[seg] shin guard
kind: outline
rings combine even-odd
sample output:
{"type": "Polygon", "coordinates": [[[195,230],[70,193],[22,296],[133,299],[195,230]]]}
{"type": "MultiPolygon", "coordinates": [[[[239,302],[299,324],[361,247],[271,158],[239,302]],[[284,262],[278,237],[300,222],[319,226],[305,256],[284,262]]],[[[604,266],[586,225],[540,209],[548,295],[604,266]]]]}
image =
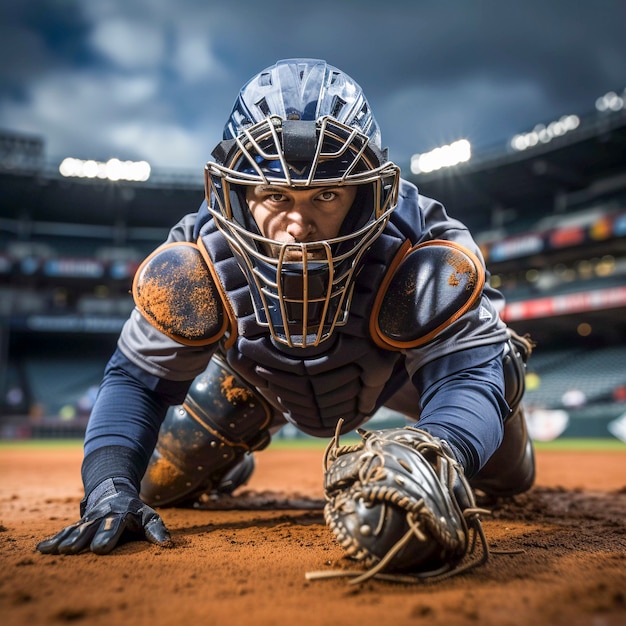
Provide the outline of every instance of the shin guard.
{"type": "MultiPolygon", "coordinates": [[[[183,404],[170,409],[161,427],[158,441],[141,484],[141,497],[147,504],[161,506],[184,504],[194,500],[203,493],[218,489],[222,478],[244,461],[245,454],[265,448],[270,442],[269,426],[272,413],[267,403],[220,358],[215,355],[204,373],[195,379],[183,404]]],[[[229,484],[230,492],[235,487],[229,484]]]]}

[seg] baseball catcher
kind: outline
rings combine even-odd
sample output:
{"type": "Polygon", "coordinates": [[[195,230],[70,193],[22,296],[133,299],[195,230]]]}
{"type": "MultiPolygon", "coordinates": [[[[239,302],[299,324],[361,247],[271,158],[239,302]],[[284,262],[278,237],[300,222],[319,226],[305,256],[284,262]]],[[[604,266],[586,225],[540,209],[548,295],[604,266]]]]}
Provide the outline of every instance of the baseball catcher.
{"type": "Polygon", "coordinates": [[[200,207],[173,226],[166,240],[139,267],[132,290],[136,306],[124,326],[105,372],[86,432],[82,476],[85,491],[80,521],[37,546],[42,553],[109,552],[123,537],[163,543],[170,537],[158,514],[159,507],[192,505],[205,495],[231,494],[251,477],[257,456],[286,423],[311,436],[334,440],[326,459],[327,522],[349,553],[380,574],[409,571],[423,576],[457,570],[473,561],[475,537],[483,537],[472,488],[494,497],[525,492],[534,482],[534,459],[521,405],[529,342],[517,336],[499,317],[504,298],[491,285],[480,249],[463,223],[450,216],[438,201],[424,196],[400,172],[382,143],[380,129],[361,87],[348,74],[318,59],[287,59],[261,71],[242,88],[204,172],[205,197],[200,207]],[[382,406],[404,415],[412,427],[362,434],[362,442],[354,449],[338,445],[338,436],[359,429],[382,406]]]}

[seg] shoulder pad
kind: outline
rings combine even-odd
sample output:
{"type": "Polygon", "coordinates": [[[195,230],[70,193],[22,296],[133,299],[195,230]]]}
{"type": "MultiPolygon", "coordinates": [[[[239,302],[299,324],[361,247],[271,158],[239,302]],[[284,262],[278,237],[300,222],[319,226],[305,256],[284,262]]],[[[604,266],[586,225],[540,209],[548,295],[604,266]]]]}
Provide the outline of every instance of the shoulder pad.
{"type": "Polygon", "coordinates": [[[482,263],[473,252],[454,242],[443,240],[434,240],[419,244],[407,250],[408,245],[402,248],[394,260],[384,279],[370,319],[370,331],[374,342],[382,348],[399,350],[421,346],[431,340],[473,306],[481,294],[485,280],[485,271],[482,263]]]}
{"type": "Polygon", "coordinates": [[[227,331],[229,323],[228,309],[218,281],[211,272],[211,267],[197,245],[191,242],[176,242],[161,246],[143,261],[134,278],[132,291],[136,306],[146,319],[157,329],[174,340],[187,345],[209,345],[221,339],[227,331]]]}

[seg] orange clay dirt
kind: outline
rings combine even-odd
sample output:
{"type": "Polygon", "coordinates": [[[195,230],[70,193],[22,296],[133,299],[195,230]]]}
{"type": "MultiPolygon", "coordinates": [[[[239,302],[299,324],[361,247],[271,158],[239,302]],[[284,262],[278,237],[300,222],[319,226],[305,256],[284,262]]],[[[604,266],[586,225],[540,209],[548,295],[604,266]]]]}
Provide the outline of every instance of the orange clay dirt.
{"type": "Polygon", "coordinates": [[[562,625],[614,626],[626,624],[626,449],[602,452],[538,452],[538,484],[528,493],[492,507],[493,516],[484,518],[484,528],[493,554],[484,566],[447,580],[412,585],[371,580],[357,587],[346,578],[307,581],[305,572],[353,568],[322,519],[321,449],[289,450],[272,446],[257,457],[257,472],[238,496],[222,503],[222,510],[160,509],[173,537],[173,547],[165,548],[142,542],[125,543],[110,555],[53,556],[36,553],[35,544],[76,520],[82,492],[80,479],[81,447],[51,450],[22,447],[0,449],[0,612],[2,624],[9,626],[56,624],[122,625],[348,626],[424,624],[429,626],[562,625]]]}

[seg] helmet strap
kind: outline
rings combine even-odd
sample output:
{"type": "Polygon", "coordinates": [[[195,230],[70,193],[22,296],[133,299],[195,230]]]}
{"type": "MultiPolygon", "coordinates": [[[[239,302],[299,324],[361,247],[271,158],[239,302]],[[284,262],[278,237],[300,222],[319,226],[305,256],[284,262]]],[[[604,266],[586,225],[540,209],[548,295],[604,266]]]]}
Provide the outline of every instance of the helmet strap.
{"type": "Polygon", "coordinates": [[[283,152],[285,159],[288,163],[295,161],[299,161],[312,162],[316,154],[318,139],[315,121],[290,120],[288,119],[282,122],[281,132],[283,152]]]}

